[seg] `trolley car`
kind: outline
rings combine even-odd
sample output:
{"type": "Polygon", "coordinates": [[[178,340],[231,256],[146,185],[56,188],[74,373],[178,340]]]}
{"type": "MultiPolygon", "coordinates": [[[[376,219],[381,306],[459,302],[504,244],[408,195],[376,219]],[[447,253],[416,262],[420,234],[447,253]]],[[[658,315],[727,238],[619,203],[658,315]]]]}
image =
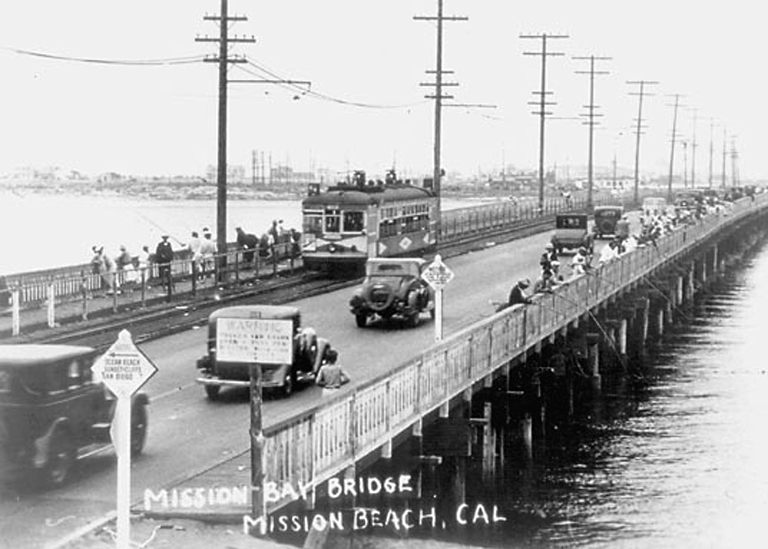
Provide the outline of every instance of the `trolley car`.
{"type": "Polygon", "coordinates": [[[394,170],[389,170],[384,181],[366,180],[365,171],[355,171],[351,183],[338,184],[321,193],[318,185],[310,185],[309,195],[302,202],[303,224],[303,262],[306,269],[324,272],[332,276],[359,275],[363,273],[366,260],[371,257],[420,256],[434,249],[437,212],[437,200],[432,188],[415,186],[398,180],[394,170]]]}

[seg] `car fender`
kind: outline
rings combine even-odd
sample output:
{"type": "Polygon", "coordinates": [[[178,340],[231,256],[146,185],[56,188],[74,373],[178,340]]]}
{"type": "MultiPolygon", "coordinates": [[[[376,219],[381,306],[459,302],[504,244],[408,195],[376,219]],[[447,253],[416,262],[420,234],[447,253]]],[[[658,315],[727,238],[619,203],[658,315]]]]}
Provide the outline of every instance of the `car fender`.
{"type": "Polygon", "coordinates": [[[34,468],[40,468],[45,467],[48,457],[50,447],[50,443],[54,433],[58,429],[69,429],[70,421],[66,418],[57,418],[51,425],[42,436],[36,439],[34,443],[34,447],[35,449],[32,461],[34,468]]]}

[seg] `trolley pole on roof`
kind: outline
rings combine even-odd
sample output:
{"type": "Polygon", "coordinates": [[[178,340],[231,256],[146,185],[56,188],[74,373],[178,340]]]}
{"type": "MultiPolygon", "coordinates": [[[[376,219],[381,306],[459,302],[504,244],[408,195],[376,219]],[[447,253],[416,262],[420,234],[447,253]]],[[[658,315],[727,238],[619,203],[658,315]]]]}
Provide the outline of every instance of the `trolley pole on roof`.
{"type": "Polygon", "coordinates": [[[228,37],[229,22],[246,21],[246,17],[242,16],[228,15],[228,0],[221,0],[221,14],[204,16],[204,20],[218,22],[220,29],[219,38],[197,37],[194,41],[201,42],[217,42],[219,46],[219,56],[207,56],[203,61],[218,63],[219,75],[218,120],[217,180],[217,248],[219,255],[219,278],[223,276],[226,260],[227,236],[226,232],[227,184],[227,71],[230,63],[246,63],[245,59],[241,57],[229,57],[229,43],[255,42],[254,37],[228,37]]]}
{"type": "Polygon", "coordinates": [[[443,21],[467,21],[468,17],[458,16],[443,16],[443,0],[438,0],[437,16],[414,16],[414,20],[437,21],[436,70],[426,72],[430,74],[435,74],[435,83],[422,83],[423,86],[435,86],[435,95],[427,95],[426,98],[435,99],[434,140],[433,187],[437,200],[437,216],[435,228],[435,247],[438,248],[441,226],[441,178],[442,174],[441,159],[441,121],[442,99],[452,99],[452,96],[443,95],[443,86],[456,86],[456,83],[443,82],[443,74],[451,74],[453,71],[444,71],[442,62],[443,26],[443,21]]]}
{"type": "Polygon", "coordinates": [[[546,116],[553,113],[546,111],[546,106],[555,104],[546,100],[546,96],[553,92],[547,92],[546,87],[546,60],[547,56],[561,56],[565,54],[558,52],[547,52],[547,38],[568,38],[568,35],[562,35],[548,34],[544,33],[539,35],[520,35],[520,38],[529,39],[541,39],[542,43],[542,48],[540,52],[524,52],[525,55],[541,56],[542,60],[541,65],[541,89],[537,92],[532,92],[539,95],[539,110],[532,113],[540,116],[539,163],[539,189],[538,204],[539,212],[543,212],[544,208],[544,150],[545,122],[546,116]]]}

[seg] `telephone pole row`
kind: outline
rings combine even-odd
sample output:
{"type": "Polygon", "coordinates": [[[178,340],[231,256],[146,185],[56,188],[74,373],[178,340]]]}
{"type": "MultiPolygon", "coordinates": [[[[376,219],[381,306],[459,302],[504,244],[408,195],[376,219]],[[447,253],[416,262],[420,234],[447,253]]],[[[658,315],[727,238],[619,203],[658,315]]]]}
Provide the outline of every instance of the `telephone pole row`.
{"type": "MultiPolygon", "coordinates": [[[[217,190],[217,250],[222,251],[226,250],[227,244],[226,202],[227,196],[227,71],[230,64],[247,62],[242,56],[234,57],[229,57],[229,46],[233,43],[255,43],[255,37],[230,37],[228,33],[230,23],[248,20],[245,16],[228,15],[228,0],[221,0],[220,15],[205,15],[203,20],[219,22],[220,32],[218,38],[196,37],[195,42],[217,42],[219,46],[219,56],[207,56],[203,61],[218,63],[219,75],[218,120],[217,190]]],[[[225,272],[226,260],[226,254],[220,256],[221,265],[219,270],[220,276],[225,272]]]]}
{"type": "Polygon", "coordinates": [[[642,114],[643,100],[646,95],[653,95],[645,92],[645,87],[649,85],[655,85],[660,82],[655,81],[638,80],[640,81],[627,81],[627,84],[632,85],[639,85],[639,92],[630,92],[630,95],[639,95],[637,124],[636,129],[636,146],[635,155],[634,178],[634,202],[637,203],[639,199],[639,172],[640,150],[640,140],[642,125],[642,114]]]}
{"type": "Polygon", "coordinates": [[[542,43],[542,47],[540,52],[524,52],[524,55],[541,56],[541,86],[538,92],[534,91],[533,94],[539,94],[539,110],[531,112],[540,116],[539,162],[539,187],[538,206],[539,212],[543,212],[544,206],[544,156],[545,122],[546,116],[553,113],[546,111],[547,105],[554,105],[555,103],[546,101],[546,97],[548,93],[546,89],[546,57],[563,56],[563,52],[547,52],[547,39],[558,39],[569,38],[569,35],[547,34],[539,34],[529,35],[521,34],[520,39],[540,39],[542,43]]]}
{"type": "Polygon", "coordinates": [[[414,20],[427,21],[437,21],[436,69],[426,73],[435,75],[435,83],[422,83],[421,86],[435,86],[435,95],[427,95],[426,98],[435,100],[433,178],[433,187],[437,200],[437,215],[435,231],[435,247],[439,246],[439,236],[441,228],[441,178],[442,174],[441,161],[441,115],[443,99],[449,99],[453,96],[443,95],[443,87],[459,85],[455,83],[443,82],[443,74],[452,74],[452,71],[444,71],[442,58],[443,52],[443,21],[467,21],[469,17],[459,16],[445,16],[443,12],[443,0],[438,0],[437,16],[414,16],[414,20]]]}
{"type": "Polygon", "coordinates": [[[670,163],[668,180],[667,197],[668,202],[671,203],[673,198],[672,191],[672,183],[674,171],[674,156],[677,133],[676,129],[677,125],[677,116],[679,105],[680,107],[679,100],[682,94],[674,94],[675,101],[673,107],[673,120],[671,140],[670,163]]]}
{"type": "Polygon", "coordinates": [[[595,71],[595,61],[607,61],[613,59],[610,57],[599,57],[592,55],[585,57],[572,57],[573,60],[586,60],[590,62],[590,67],[589,71],[575,71],[576,74],[587,74],[590,76],[589,99],[589,104],[585,106],[588,110],[587,116],[588,120],[586,123],[589,127],[588,160],[588,177],[587,208],[590,212],[593,207],[593,141],[594,127],[597,123],[594,118],[601,115],[595,113],[596,106],[594,102],[594,79],[595,75],[605,75],[610,73],[606,71],[595,71]]]}

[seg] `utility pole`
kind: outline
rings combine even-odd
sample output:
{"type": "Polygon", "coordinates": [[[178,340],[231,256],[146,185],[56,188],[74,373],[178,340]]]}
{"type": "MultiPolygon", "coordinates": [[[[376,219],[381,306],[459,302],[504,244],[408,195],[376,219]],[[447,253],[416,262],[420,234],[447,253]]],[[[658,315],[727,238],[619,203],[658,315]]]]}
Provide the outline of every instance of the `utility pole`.
{"type": "Polygon", "coordinates": [[[591,212],[593,205],[593,142],[594,126],[598,123],[593,119],[597,116],[594,111],[597,107],[594,103],[594,77],[596,74],[601,75],[610,74],[606,71],[595,71],[595,61],[610,60],[613,58],[607,57],[597,57],[593,55],[586,57],[571,57],[575,60],[586,60],[590,61],[590,71],[574,71],[578,74],[589,74],[590,78],[589,99],[589,104],[585,106],[588,110],[587,116],[589,121],[585,123],[589,126],[588,163],[588,175],[587,210],[591,212]]]}
{"type": "Polygon", "coordinates": [[[443,87],[456,86],[456,83],[443,82],[443,74],[453,74],[453,71],[443,71],[443,21],[467,21],[468,17],[458,16],[444,16],[443,11],[443,0],[438,0],[437,16],[414,16],[414,20],[437,22],[436,66],[435,71],[425,71],[429,74],[435,74],[435,83],[421,83],[422,86],[435,86],[435,95],[427,95],[426,98],[435,100],[434,134],[433,171],[433,187],[437,200],[437,217],[435,227],[435,249],[439,247],[439,238],[441,227],[441,178],[442,174],[441,159],[441,140],[442,124],[441,115],[443,99],[450,99],[454,97],[443,94],[443,87]]]}
{"type": "Polygon", "coordinates": [[[645,93],[645,86],[658,84],[658,81],[650,81],[642,80],[638,81],[627,81],[627,84],[634,85],[639,85],[639,92],[635,93],[631,91],[630,95],[639,95],[638,112],[636,131],[635,167],[634,168],[634,202],[636,205],[639,201],[639,172],[640,150],[640,143],[642,124],[642,115],[643,99],[645,95],[653,95],[645,93]]]}
{"type": "Polygon", "coordinates": [[[226,255],[222,253],[227,249],[226,219],[227,211],[227,89],[228,85],[227,74],[229,64],[246,62],[243,57],[229,57],[229,50],[230,44],[237,43],[253,43],[256,39],[236,36],[230,37],[228,33],[230,23],[248,20],[245,16],[228,15],[228,0],[221,0],[220,15],[204,15],[204,21],[218,21],[220,33],[218,38],[196,37],[195,42],[218,42],[219,48],[219,56],[206,56],[204,61],[218,63],[219,75],[218,120],[217,198],[217,248],[222,254],[219,259],[219,278],[224,275],[226,263],[226,255]]]}
{"type": "Polygon", "coordinates": [[[696,107],[693,110],[693,128],[691,146],[691,187],[692,189],[696,187],[695,180],[695,163],[697,143],[696,140],[697,110],[696,107]]]}
{"type": "Polygon", "coordinates": [[[681,143],[683,147],[684,157],[684,178],[683,176],[684,189],[687,189],[688,183],[688,167],[687,156],[688,142],[684,140],[681,143]]]}
{"type": "Polygon", "coordinates": [[[709,189],[712,187],[713,177],[713,139],[714,119],[710,117],[710,132],[709,155],[709,163],[708,184],[709,189]]]}
{"type": "Polygon", "coordinates": [[[726,128],[723,128],[723,135],[722,158],[722,162],[721,183],[721,187],[724,189],[726,186],[726,144],[727,140],[726,133],[726,128]]]}
{"type": "Polygon", "coordinates": [[[252,153],[252,184],[255,188],[256,184],[257,161],[257,151],[253,150],[252,153]]]}
{"type": "Polygon", "coordinates": [[[676,139],[676,131],[677,115],[678,111],[680,94],[674,94],[675,100],[673,114],[673,120],[671,141],[670,162],[668,181],[667,198],[668,202],[671,203],[673,198],[672,191],[672,186],[674,170],[674,158],[676,139]]]}
{"type": "MultiPolygon", "coordinates": [[[[546,100],[546,95],[552,92],[547,92],[546,87],[546,60],[547,56],[561,56],[565,54],[558,52],[547,52],[547,38],[555,39],[568,38],[568,35],[557,35],[544,33],[536,35],[519,35],[523,39],[541,39],[542,43],[542,48],[540,52],[524,52],[525,55],[541,56],[542,60],[541,65],[541,86],[538,92],[532,92],[540,95],[538,104],[540,109],[532,114],[538,114],[540,118],[539,161],[539,186],[538,207],[540,214],[544,209],[544,153],[545,131],[545,120],[546,116],[553,113],[546,111],[546,106],[555,104],[546,100]]],[[[529,104],[537,104],[535,103],[529,102],[529,104]]]]}
{"type": "Polygon", "coordinates": [[[741,183],[739,181],[738,166],[738,153],[736,149],[735,142],[735,136],[731,136],[732,141],[731,146],[731,155],[732,177],[732,186],[737,186],[741,183]]]}

